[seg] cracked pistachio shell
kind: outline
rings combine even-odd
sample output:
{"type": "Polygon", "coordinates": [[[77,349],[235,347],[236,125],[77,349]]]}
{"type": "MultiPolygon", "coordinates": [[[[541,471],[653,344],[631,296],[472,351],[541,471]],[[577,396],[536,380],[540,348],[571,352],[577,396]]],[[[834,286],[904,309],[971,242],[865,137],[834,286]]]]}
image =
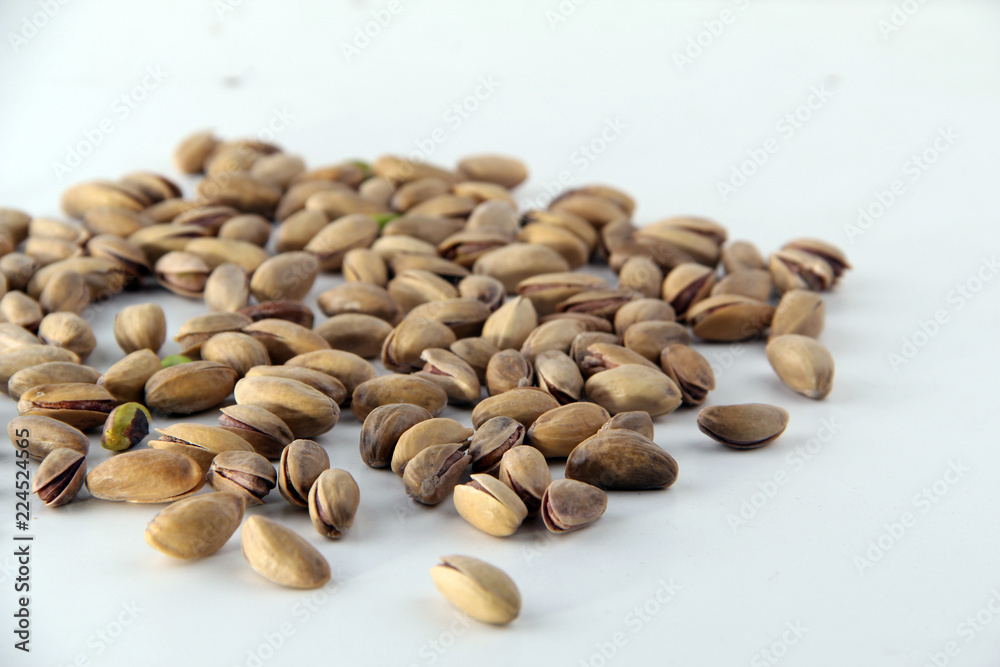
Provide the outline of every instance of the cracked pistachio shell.
{"type": "Polygon", "coordinates": [[[139,402],[143,400],[145,384],[156,373],[163,369],[162,362],[156,354],[148,349],[141,349],[126,356],[114,364],[97,380],[97,384],[104,386],[119,402],[139,402]]]}
{"type": "Polygon", "coordinates": [[[686,327],[676,322],[662,321],[650,321],[648,322],[637,322],[628,327],[622,338],[622,344],[628,349],[641,355],[651,361],[658,363],[660,355],[663,349],[673,344],[690,345],[691,337],[686,327]]]}
{"type": "Polygon", "coordinates": [[[314,331],[328,342],[331,348],[353,353],[367,360],[379,356],[384,341],[393,330],[392,326],[384,320],[370,315],[354,313],[344,313],[330,318],[315,327],[314,331]]]}
{"type": "Polygon", "coordinates": [[[474,369],[460,357],[449,350],[438,348],[427,348],[419,355],[424,362],[423,370],[414,375],[428,380],[436,384],[446,392],[450,403],[459,405],[473,403],[479,400],[482,392],[480,383],[474,369]]]}
{"type": "Polygon", "coordinates": [[[491,313],[488,305],[476,299],[465,297],[432,301],[421,304],[409,311],[407,318],[418,317],[442,323],[454,332],[456,337],[476,336],[480,333],[484,323],[491,313]]]}
{"type": "Polygon", "coordinates": [[[500,201],[508,204],[514,208],[518,204],[508,189],[495,183],[479,181],[468,180],[456,183],[450,188],[454,194],[470,198],[479,203],[490,201],[500,201]]]}
{"type": "Polygon", "coordinates": [[[430,413],[422,407],[406,403],[382,405],[371,411],[365,419],[361,431],[359,446],[362,459],[369,466],[375,468],[389,467],[400,436],[413,426],[421,422],[432,418],[430,413]]]}
{"type": "Polygon", "coordinates": [[[762,255],[755,245],[750,242],[741,240],[735,240],[724,246],[721,251],[721,259],[727,274],[743,270],[765,269],[766,265],[762,255]]]}
{"type": "Polygon", "coordinates": [[[590,484],[572,479],[561,479],[553,482],[547,487],[542,499],[540,513],[546,527],[550,532],[558,534],[574,531],[588,526],[597,520],[606,510],[608,497],[604,491],[590,484]]]}
{"type": "Polygon", "coordinates": [[[311,253],[300,251],[292,251],[277,255],[266,260],[254,271],[250,284],[251,293],[258,302],[289,300],[302,300],[309,292],[319,273],[319,262],[311,253]]]}
{"type": "Polygon", "coordinates": [[[659,298],[642,298],[628,302],[616,311],[614,319],[615,334],[622,335],[634,324],[649,321],[660,321],[673,322],[676,318],[676,314],[672,306],[659,298]]]}
{"type": "Polygon", "coordinates": [[[600,372],[590,377],[585,384],[585,392],[589,400],[605,408],[612,415],[622,412],[638,410],[644,410],[654,417],[671,412],[678,408],[682,401],[682,395],[676,384],[661,370],[633,364],[627,364],[600,372]]]}
{"type": "Polygon", "coordinates": [[[113,451],[123,451],[138,445],[149,433],[149,428],[152,418],[146,407],[136,402],[132,402],[119,405],[110,412],[105,423],[101,439],[101,443],[104,448],[113,451]]]}
{"type": "Polygon", "coordinates": [[[86,359],[96,346],[96,339],[90,326],[85,319],[75,313],[65,312],[56,312],[46,315],[42,320],[38,329],[38,337],[45,344],[57,346],[72,351],[82,360],[86,359]]]}
{"type": "Polygon", "coordinates": [[[530,361],[534,361],[539,354],[551,350],[566,352],[570,350],[574,341],[581,334],[595,332],[589,322],[573,318],[558,318],[540,324],[527,338],[521,348],[521,352],[530,361]]]}
{"type": "Polygon", "coordinates": [[[587,353],[587,349],[591,345],[597,343],[604,343],[614,345],[622,344],[621,338],[614,334],[606,332],[596,331],[586,331],[574,337],[568,352],[569,356],[579,365],[587,353]]]}
{"type": "Polygon", "coordinates": [[[218,419],[220,427],[239,436],[248,442],[257,454],[272,460],[280,458],[281,452],[294,438],[291,429],[276,415],[260,407],[251,405],[233,405],[220,408],[221,414],[218,419]]]}
{"type": "Polygon", "coordinates": [[[407,494],[416,501],[426,505],[438,504],[449,496],[462,477],[471,459],[463,444],[454,443],[432,445],[423,449],[408,463],[402,476],[407,494]]]}
{"type": "Polygon", "coordinates": [[[196,493],[205,483],[205,472],[192,458],[175,452],[156,449],[142,449],[122,453],[105,460],[87,474],[86,485],[91,495],[98,499],[139,503],[160,503],[171,502],[196,493]]]}
{"type": "Polygon", "coordinates": [[[213,269],[206,282],[204,293],[205,304],[211,311],[224,312],[236,312],[248,306],[250,294],[250,281],[249,276],[245,269],[235,264],[227,262],[219,265],[213,269]]]}
{"type": "Polygon", "coordinates": [[[71,271],[61,271],[50,279],[39,295],[38,300],[44,312],[50,313],[64,311],[81,314],[91,302],[90,290],[86,283],[85,277],[78,273],[71,271]]]}
{"type": "Polygon", "coordinates": [[[619,345],[598,342],[587,346],[582,355],[579,362],[580,369],[585,376],[589,377],[599,372],[625,365],[633,364],[650,368],[659,368],[656,364],[640,354],[619,345]]]}
{"type": "Polygon", "coordinates": [[[70,362],[54,361],[40,364],[26,368],[12,375],[7,384],[8,394],[17,401],[24,392],[36,386],[47,384],[60,384],[70,382],[96,384],[100,374],[97,370],[89,366],[70,362]]]}
{"type": "Polygon", "coordinates": [[[490,396],[495,396],[514,388],[531,386],[534,375],[534,370],[532,366],[522,353],[514,349],[504,349],[491,356],[486,371],[486,382],[488,390],[490,396]]]}
{"type": "Polygon", "coordinates": [[[556,313],[556,307],[561,303],[582,292],[607,289],[609,287],[607,281],[599,276],[580,272],[549,272],[527,278],[519,282],[517,289],[519,295],[530,300],[540,316],[556,313]]]}
{"type": "MultiPolygon", "coordinates": [[[[417,306],[431,301],[458,298],[457,288],[447,280],[429,271],[417,269],[409,269],[399,272],[387,285],[387,290],[392,299],[399,305],[401,309],[405,314],[417,306]]],[[[390,237],[399,239],[405,237],[390,237]]]]}
{"type": "Polygon", "coordinates": [[[243,517],[245,502],[242,498],[226,493],[209,493],[186,498],[176,501],[156,515],[145,528],[145,540],[150,546],[167,555],[182,559],[199,558],[211,555],[221,549],[238,528],[243,517]]]}
{"type": "Polygon", "coordinates": [[[64,505],[72,501],[82,486],[86,475],[85,455],[74,449],[64,448],[56,448],[42,462],[35,474],[32,490],[46,506],[53,507],[64,505]]]}
{"type": "Polygon", "coordinates": [[[181,296],[193,298],[200,298],[203,294],[208,276],[211,270],[208,264],[199,256],[189,252],[181,251],[170,251],[157,260],[154,269],[157,280],[161,285],[172,292],[181,296]]]}
{"type": "Polygon", "coordinates": [[[621,205],[615,201],[590,192],[576,190],[563,194],[549,206],[549,210],[573,213],[587,220],[597,228],[618,220],[626,219],[630,216],[621,205]]]}
{"type": "Polygon", "coordinates": [[[488,275],[501,281],[504,285],[508,293],[515,293],[520,282],[530,277],[546,273],[559,272],[568,272],[570,268],[569,264],[558,252],[547,246],[529,243],[512,243],[482,254],[474,263],[473,272],[478,275],[488,275]]]}
{"type": "Polygon", "coordinates": [[[458,285],[459,294],[460,298],[469,298],[479,301],[487,307],[488,312],[493,312],[503,304],[506,298],[506,290],[503,284],[498,280],[489,276],[479,275],[469,275],[461,280],[458,285]]]}
{"type": "Polygon", "coordinates": [[[292,367],[302,367],[322,372],[340,381],[343,385],[348,397],[352,395],[359,385],[376,377],[376,373],[372,364],[355,354],[341,350],[320,350],[299,355],[289,360],[286,365],[292,367]]]}
{"type": "Polygon", "coordinates": [[[560,350],[548,350],[536,355],[534,364],[538,387],[553,395],[562,406],[580,400],[583,392],[584,380],[579,368],[570,356],[560,350]]]}
{"type": "Polygon", "coordinates": [[[817,255],[797,249],[791,248],[778,251],[770,256],[768,265],[775,288],[781,293],[794,289],[804,289],[816,291],[825,291],[834,283],[834,272],[830,264],[823,258],[817,255]]]}
{"type": "Polygon", "coordinates": [[[332,399],[339,406],[346,400],[348,394],[343,383],[335,377],[326,373],[303,366],[291,366],[286,364],[281,366],[267,365],[255,366],[248,370],[245,377],[279,377],[297,381],[306,384],[332,399]]]}
{"type": "Polygon", "coordinates": [[[368,248],[353,248],[344,255],[342,263],[342,271],[345,281],[352,282],[363,282],[385,287],[389,280],[389,272],[386,263],[380,255],[368,248]]]}
{"type": "Polygon", "coordinates": [[[823,329],[825,321],[825,306],[823,300],[816,292],[796,289],[788,291],[784,294],[776,307],[769,335],[772,339],[785,334],[798,334],[814,338],[818,338],[823,329]]]}
{"type": "Polygon", "coordinates": [[[206,479],[209,486],[216,491],[230,493],[242,499],[248,505],[262,505],[265,497],[277,485],[277,474],[273,465],[262,456],[254,452],[231,450],[222,452],[215,456],[207,472],[206,479]]]}
{"type": "Polygon", "coordinates": [[[246,334],[235,332],[223,332],[216,335],[203,343],[200,352],[201,360],[218,362],[235,370],[240,377],[244,376],[249,369],[258,366],[268,365],[270,360],[267,350],[259,340],[246,334]]]}
{"type": "Polygon", "coordinates": [[[591,223],[579,216],[563,211],[528,210],[521,217],[521,224],[542,223],[558,227],[571,232],[582,240],[588,249],[588,253],[592,253],[598,246],[599,234],[591,223]]]}
{"type": "Polygon", "coordinates": [[[526,432],[524,426],[510,417],[500,416],[488,420],[477,429],[472,436],[469,451],[472,461],[473,471],[477,473],[491,473],[499,468],[501,460],[508,451],[523,444],[526,432]]]}
{"type": "Polygon", "coordinates": [[[648,298],[656,298],[660,297],[664,275],[659,266],[651,258],[640,256],[635,256],[627,259],[620,269],[618,284],[619,288],[630,289],[638,292],[648,298]]]}
{"type": "Polygon", "coordinates": [[[543,496],[546,489],[552,481],[551,474],[546,460],[540,451],[532,447],[513,447],[503,454],[498,471],[498,478],[518,495],[524,503],[528,511],[528,516],[534,516],[539,513],[543,496]]]}
{"type": "Polygon", "coordinates": [[[764,404],[739,404],[741,405],[713,406],[703,408],[698,415],[698,426],[701,431],[718,442],[736,449],[748,449],[760,447],[769,443],[781,435],[789,424],[789,413],[780,407],[764,404]]]}
{"type": "Polygon", "coordinates": [[[455,555],[441,557],[441,564],[431,568],[430,573],[435,585],[441,594],[460,611],[482,622],[500,625],[507,625],[518,616],[521,606],[521,596],[515,583],[500,569],[476,558],[455,555]]]}
{"type": "Polygon", "coordinates": [[[654,439],[654,425],[652,419],[648,413],[644,411],[629,411],[619,413],[613,417],[601,427],[600,431],[605,431],[615,429],[625,429],[635,431],[641,434],[650,440],[654,439]]]}
{"type": "Polygon", "coordinates": [[[473,474],[470,482],[455,487],[453,497],[455,508],[466,521],[486,533],[499,537],[505,537],[513,534],[527,516],[527,508],[518,495],[501,481],[487,474],[473,474]]]}
{"type": "Polygon", "coordinates": [[[372,410],[380,406],[395,403],[411,403],[427,409],[432,415],[440,415],[447,405],[448,397],[445,391],[434,383],[423,378],[410,375],[389,375],[375,378],[358,385],[352,396],[351,410],[359,420],[364,420],[372,410]]]}
{"type": "Polygon", "coordinates": [[[445,325],[439,322],[413,317],[406,317],[386,338],[381,349],[381,360],[384,367],[392,372],[407,373],[419,370],[423,367],[424,361],[421,357],[423,351],[429,348],[445,348],[456,340],[455,334],[445,325]]]}
{"type": "Polygon", "coordinates": [[[305,251],[314,255],[323,271],[337,271],[341,269],[344,257],[348,251],[357,248],[369,248],[379,235],[379,224],[366,212],[358,212],[338,217],[321,228],[304,246],[305,251]]]}
{"type": "Polygon", "coordinates": [[[210,361],[194,361],[165,368],[153,374],[145,384],[145,400],[148,407],[153,410],[159,410],[168,414],[192,414],[218,405],[232,393],[238,377],[238,373],[228,366],[210,361]]]}
{"type": "Polygon", "coordinates": [[[266,318],[254,322],[242,328],[242,332],[258,339],[265,346],[272,364],[283,364],[295,357],[313,351],[329,349],[329,344],[319,335],[307,328],[287,320],[272,318],[266,318]]]}
{"type": "Polygon", "coordinates": [[[155,430],[160,434],[159,439],[150,442],[149,447],[154,449],[177,452],[194,460],[206,474],[216,455],[224,451],[252,451],[250,445],[239,436],[219,427],[195,423],[176,423],[164,428],[155,430]]]}
{"type": "Polygon", "coordinates": [[[50,362],[69,362],[79,364],[80,358],[73,352],[64,348],[40,344],[27,344],[0,353],[0,382],[7,384],[13,375],[27,368],[50,362]]]}
{"type": "Polygon", "coordinates": [[[740,295],[762,301],[768,301],[773,288],[771,275],[768,271],[761,269],[744,269],[729,273],[712,287],[711,295],[732,294],[740,295]]]}
{"type": "Polygon", "coordinates": [[[473,435],[474,431],[454,419],[438,417],[420,421],[412,426],[400,435],[396,443],[391,460],[391,468],[398,476],[403,476],[408,463],[424,449],[436,445],[458,443],[464,448],[469,445],[469,440],[473,435]]]}
{"type": "Polygon", "coordinates": [[[345,313],[359,313],[374,316],[393,324],[399,320],[401,314],[399,306],[393,299],[385,288],[373,284],[358,282],[349,282],[323,291],[317,297],[317,304],[322,312],[329,317],[345,313]]]}
{"type": "Polygon", "coordinates": [[[308,498],[310,490],[323,471],[330,468],[329,456],[324,448],[312,440],[298,439],[289,444],[282,453],[277,472],[279,493],[294,507],[308,507],[308,498]]]}
{"type": "Polygon", "coordinates": [[[90,181],[74,185],[63,191],[61,198],[61,207],[68,217],[79,219],[91,208],[112,206],[138,211],[148,206],[151,202],[144,194],[137,190],[124,185],[103,181],[90,181]]]}
{"type": "Polygon", "coordinates": [[[13,418],[8,423],[7,430],[12,446],[18,449],[18,443],[27,440],[26,450],[31,458],[43,460],[53,451],[60,448],[69,448],[85,456],[89,450],[89,439],[79,430],[65,423],[46,416],[26,415],[13,418]]]}
{"type": "Polygon", "coordinates": [[[490,359],[500,351],[494,345],[480,337],[473,337],[459,339],[450,345],[449,349],[469,364],[476,373],[481,385],[488,383],[486,373],[490,359]]]}
{"type": "Polygon", "coordinates": [[[311,520],[318,533],[331,539],[340,539],[353,524],[355,516],[360,500],[360,491],[356,482],[349,472],[341,469],[329,469],[322,472],[310,489],[308,497],[308,507],[311,520]]]}
{"type": "Polygon", "coordinates": [[[766,347],[766,355],[776,373],[789,388],[809,398],[820,400],[826,397],[832,389],[835,366],[833,358],[827,348],[813,338],[797,334],[786,334],[770,340],[766,347]]]}
{"type": "Polygon", "coordinates": [[[339,406],[333,399],[314,388],[300,381],[274,376],[252,376],[241,379],[235,385],[234,394],[237,404],[259,407],[279,417],[298,439],[318,436],[331,430],[339,420],[340,412],[339,406]]]}
{"type": "Polygon", "coordinates": [[[274,235],[276,252],[285,252],[299,250],[303,250],[312,238],[329,223],[326,215],[319,211],[301,210],[286,217],[276,229],[274,235]]]}
{"type": "Polygon", "coordinates": [[[610,418],[608,411],[596,404],[587,402],[580,402],[566,405],[550,410],[540,416],[527,431],[526,442],[540,451],[547,458],[566,457],[581,442],[598,432],[610,418]]]}
{"type": "Polygon", "coordinates": [[[391,196],[391,202],[394,209],[403,212],[433,197],[447,193],[450,185],[440,178],[429,177],[408,182],[400,186],[391,196]]]}
{"type": "Polygon", "coordinates": [[[500,350],[509,349],[520,349],[529,335],[538,325],[537,314],[531,300],[519,296],[504,304],[487,318],[483,326],[482,338],[494,345],[500,350]]]}
{"type": "Polygon", "coordinates": [[[676,481],[678,472],[677,463],[666,451],[638,432],[626,429],[613,429],[599,432],[576,447],[567,459],[566,478],[585,482],[603,489],[622,490],[656,489],[669,487],[676,481]]]}
{"type": "Polygon", "coordinates": [[[544,245],[551,248],[560,254],[566,261],[571,269],[577,269],[587,264],[590,253],[590,248],[578,235],[563,227],[546,223],[532,222],[521,228],[517,235],[517,241],[544,245]]]}
{"type": "Polygon", "coordinates": [[[739,295],[720,295],[709,297],[697,303],[686,315],[695,335],[705,340],[720,342],[730,342],[758,338],[770,325],[775,309],[763,302],[739,295]]]}
{"type": "Polygon", "coordinates": [[[104,423],[108,415],[117,404],[117,400],[102,387],[87,383],[63,383],[51,385],[39,385],[24,392],[18,401],[17,407],[19,415],[35,415],[52,417],[81,430],[86,430],[97,427],[104,423]]]}
{"type": "Polygon", "coordinates": [[[229,331],[238,331],[252,323],[251,318],[244,314],[236,312],[216,312],[214,313],[207,313],[190,318],[180,327],[174,340],[179,343],[182,355],[190,355],[199,351],[202,344],[216,334],[229,331]]]}
{"type": "MultiPolygon", "coordinates": [[[[607,320],[613,320],[618,310],[626,304],[640,297],[638,293],[624,289],[589,290],[579,293],[557,304],[557,313],[587,315],[607,320]]],[[[609,323],[605,323],[608,331],[611,327],[609,323]]]]}
{"type": "Polygon", "coordinates": [[[477,428],[490,419],[499,416],[505,416],[513,418],[527,428],[541,415],[549,410],[559,407],[558,401],[549,393],[535,387],[519,387],[507,391],[501,394],[484,399],[474,408],[471,415],[473,426],[477,428]]]}
{"type": "Polygon", "coordinates": [[[241,534],[241,547],[245,558],[254,570],[274,583],[292,588],[309,589],[320,588],[332,578],[329,564],[321,554],[301,536],[287,528],[262,516],[256,515],[248,518],[243,526],[241,534]]]}
{"type": "Polygon", "coordinates": [[[219,239],[236,240],[250,243],[261,247],[265,246],[270,238],[272,228],[270,222],[262,216],[255,214],[241,214],[228,219],[219,229],[218,235],[219,239]]]}
{"type": "Polygon", "coordinates": [[[786,250],[792,249],[814,255],[824,260],[830,267],[833,273],[835,282],[842,275],[844,271],[852,268],[842,250],[833,245],[818,239],[808,238],[797,238],[785,244],[781,249],[786,250]]]}
{"type": "Polygon", "coordinates": [[[113,329],[116,341],[121,349],[127,354],[143,349],[149,349],[155,353],[159,350],[166,338],[166,320],[162,307],[154,303],[145,303],[125,307],[115,316],[113,329]]]}
{"type": "Polygon", "coordinates": [[[666,347],[661,354],[660,361],[662,369],[675,383],[680,390],[684,404],[689,405],[699,405],[705,401],[708,392],[715,388],[715,377],[710,363],[698,352],[689,346],[676,344],[666,347]]]}

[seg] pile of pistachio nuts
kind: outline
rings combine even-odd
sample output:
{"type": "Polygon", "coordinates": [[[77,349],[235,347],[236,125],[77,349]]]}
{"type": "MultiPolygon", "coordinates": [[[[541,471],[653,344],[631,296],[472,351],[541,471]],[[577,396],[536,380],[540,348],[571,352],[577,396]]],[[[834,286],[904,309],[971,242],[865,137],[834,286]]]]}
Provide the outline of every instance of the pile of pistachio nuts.
{"type": "MultiPolygon", "coordinates": [[[[557,535],[585,528],[604,514],[610,490],[666,489],[678,478],[677,462],[654,441],[654,418],[705,402],[716,385],[712,367],[690,342],[760,341],[778,378],[792,391],[820,400],[831,391],[835,363],[820,341],[826,292],[850,266],[838,248],[814,238],[794,239],[766,258],[750,241],[729,239],[726,228],[706,218],[673,217],[637,226],[633,197],[608,185],[589,185],[562,193],[544,210],[519,210],[513,191],[529,175],[522,161],[499,155],[470,155],[451,168],[389,156],[308,169],[302,159],[258,139],[224,141],[204,131],[182,140],[173,157],[180,173],[200,177],[189,196],[168,176],[144,171],[71,186],[62,195],[63,220],[0,208],[0,376],[20,413],[7,427],[19,458],[40,460],[33,489],[50,508],[71,502],[84,484],[95,500],[169,504],[148,523],[146,542],[169,556],[198,559],[218,551],[241,526],[242,552],[255,571],[281,585],[312,589],[330,580],[329,562],[308,540],[265,516],[243,516],[276,487],[286,502],[307,512],[320,536],[340,540],[352,525],[361,490],[349,472],[331,467],[326,449],[314,439],[332,430],[347,407],[362,425],[358,452],[367,466],[391,469],[415,503],[452,502],[463,520],[492,536],[509,536],[534,516],[557,535]],[[205,311],[168,333],[164,310],[156,301],[130,306],[114,314],[114,336],[125,356],[102,372],[84,364],[97,343],[84,311],[109,307],[115,293],[159,285],[175,294],[204,302],[205,311]],[[343,282],[316,295],[321,319],[304,302],[320,273],[341,273],[343,282]],[[101,446],[117,453],[87,471],[88,431],[101,431],[101,446]],[[185,415],[218,410],[218,426],[183,421],[185,415]],[[471,410],[468,423],[440,416],[448,405],[471,410]],[[181,347],[180,355],[157,355],[170,332],[181,347]],[[565,479],[551,479],[549,459],[565,459],[565,479]],[[605,263],[618,277],[612,282],[585,268],[605,263]],[[168,424],[147,440],[154,415],[168,424]]],[[[473,557],[448,555],[432,571],[434,583],[452,603],[484,622],[507,623],[519,614],[520,594],[508,575],[473,557]]],[[[784,432],[790,415],[778,405],[705,406],[697,424],[708,437],[732,448],[759,448],[784,432]]]]}

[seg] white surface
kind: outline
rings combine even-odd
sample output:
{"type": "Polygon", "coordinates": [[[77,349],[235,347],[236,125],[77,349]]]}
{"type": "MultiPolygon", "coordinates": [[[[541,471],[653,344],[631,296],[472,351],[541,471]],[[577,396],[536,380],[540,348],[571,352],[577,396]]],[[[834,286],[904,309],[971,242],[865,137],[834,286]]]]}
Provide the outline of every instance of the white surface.
{"type": "MultiPolygon", "coordinates": [[[[175,562],[144,545],[142,529],[158,508],[85,501],[52,512],[34,503],[30,657],[11,649],[13,450],[0,454],[0,634],[3,665],[252,665],[251,651],[267,657],[261,664],[426,665],[587,664],[766,665],[763,649],[796,638],[777,664],[914,666],[943,661],[960,666],[992,665],[1000,645],[1000,619],[986,607],[998,589],[996,398],[997,269],[969,301],[954,291],[997,257],[996,190],[1000,64],[996,3],[896,3],[916,11],[895,31],[883,36],[878,22],[893,20],[893,3],[585,3],[552,28],[546,15],[558,2],[408,2],[350,63],[341,49],[384,3],[242,3],[219,15],[220,2],[69,2],[15,52],[9,38],[45,3],[3,0],[0,58],[0,203],[57,215],[57,195],[68,183],[147,167],[173,174],[168,156],[179,137],[209,125],[228,138],[260,131],[277,110],[291,116],[276,140],[314,165],[409,150],[439,127],[446,134],[431,158],[447,164],[465,153],[498,150],[523,157],[533,169],[525,200],[566,171],[572,184],[599,181],[620,185],[639,198],[639,223],[686,212],[712,216],[768,251],[793,236],[815,235],[844,246],[855,267],[827,299],[828,324],[822,338],[838,362],[835,390],[826,402],[811,402],[782,388],[757,345],[749,348],[719,375],[710,404],[761,401],[784,405],[793,417],[785,436],[763,451],[733,452],[711,444],[697,430],[693,410],[658,419],[656,439],[680,461],[680,480],[666,492],[613,493],[606,516],[588,530],[551,540],[536,521],[508,540],[490,538],[464,523],[448,503],[430,511],[410,504],[393,474],[366,469],[357,455],[358,423],[350,416],[320,440],[361,485],[362,502],[355,526],[341,542],[325,542],[275,494],[263,510],[305,534],[331,560],[338,589],[321,598],[272,586],[246,567],[236,540],[203,562],[175,562]],[[434,589],[426,570],[445,552],[478,555],[503,568],[520,584],[523,614],[509,629],[464,624],[434,589]],[[778,151],[726,202],[716,183],[771,137],[778,151]],[[52,166],[107,117],[112,130],[62,183],[52,166]],[[904,189],[887,213],[853,240],[843,230],[897,178],[904,189]],[[877,563],[860,573],[854,560],[908,511],[915,520],[877,563]],[[910,361],[894,371],[887,359],[940,310],[949,318],[910,361]],[[679,69],[673,58],[726,8],[734,18],[691,64],[679,69]],[[788,478],[745,525],[732,529],[726,518],[779,472],[788,478]],[[917,180],[908,161],[950,128],[958,138],[917,180]],[[474,92],[485,77],[498,85],[476,112],[456,125],[447,110],[474,92]],[[792,135],[778,124],[822,86],[831,94],[792,135]],[[626,128],[590,163],[574,152],[599,135],[610,118],[626,128]],[[944,476],[953,461],[969,468],[933,505],[916,497],[944,476]],[[125,117],[120,98],[141,83],[148,67],[165,75],[125,117]],[[832,419],[837,432],[805,463],[795,452],[832,419]],[[680,586],[672,600],[660,605],[661,581],[680,586]],[[807,629],[799,640],[785,628],[796,623],[807,629]]],[[[94,320],[102,345],[89,362],[103,370],[120,356],[109,334],[110,310],[94,320]]],[[[158,294],[173,331],[200,306],[158,294]]],[[[717,364],[730,346],[699,346],[717,364]]],[[[16,412],[6,398],[0,405],[5,421],[16,412]]],[[[142,294],[122,297],[116,306],[149,298],[142,294]]]]}

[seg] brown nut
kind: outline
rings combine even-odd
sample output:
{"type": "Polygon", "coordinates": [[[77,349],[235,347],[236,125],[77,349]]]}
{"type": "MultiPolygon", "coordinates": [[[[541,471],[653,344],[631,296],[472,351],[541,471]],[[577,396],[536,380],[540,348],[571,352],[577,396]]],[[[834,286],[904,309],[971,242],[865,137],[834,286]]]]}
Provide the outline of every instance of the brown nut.
{"type": "Polygon", "coordinates": [[[665,488],[671,486],[677,479],[677,463],[667,452],[638,432],[625,429],[613,429],[599,432],[576,447],[567,460],[566,477],[591,484],[603,489],[624,490],[635,490],[665,488]]]}

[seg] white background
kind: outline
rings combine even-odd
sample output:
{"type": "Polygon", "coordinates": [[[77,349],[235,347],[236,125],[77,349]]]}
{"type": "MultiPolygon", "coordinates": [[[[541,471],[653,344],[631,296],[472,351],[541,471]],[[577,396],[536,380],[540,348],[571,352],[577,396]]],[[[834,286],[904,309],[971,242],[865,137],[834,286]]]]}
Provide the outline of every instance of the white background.
{"type": "MultiPolygon", "coordinates": [[[[763,665],[774,642],[782,665],[859,665],[994,664],[1000,644],[1000,619],[987,607],[998,589],[996,393],[997,255],[996,155],[1000,152],[1000,6],[986,2],[587,2],[557,22],[558,2],[408,2],[349,60],[343,49],[387,2],[71,2],[5,1],[0,6],[0,204],[56,216],[58,195],[69,183],[146,168],[176,176],[168,160],[175,143],[190,131],[212,126],[226,138],[258,133],[279,113],[290,119],[275,140],[316,166],[348,158],[407,152],[441,128],[431,161],[447,164],[470,152],[501,151],[524,157],[533,171],[521,194],[526,203],[563,174],[572,184],[611,182],[638,197],[637,224],[684,212],[710,216],[767,251],[798,235],[819,236],[844,247],[855,267],[827,298],[828,324],[822,338],[838,362],[835,390],[825,402],[812,402],[785,389],[773,375],[760,347],[698,346],[720,371],[710,404],[759,401],[784,405],[793,416],[786,435],[765,450],[727,451],[698,433],[693,410],[658,419],[656,440],[680,462],[680,480],[668,492],[612,493],[606,516],[588,530],[552,539],[536,521],[505,541],[475,531],[447,503],[430,511],[410,504],[392,472],[367,470],[357,454],[359,423],[350,415],[320,441],[361,486],[362,502],[355,526],[342,542],[324,542],[276,493],[261,511],[307,535],[334,567],[336,588],[317,596],[272,586],[245,565],[236,539],[201,563],[170,560],[143,543],[143,527],[159,508],[85,500],[56,510],[33,506],[32,655],[13,651],[12,449],[0,454],[0,663],[7,665],[229,665],[325,663],[349,665],[763,665]],[[481,556],[509,572],[525,598],[522,616],[507,629],[465,623],[435,590],[426,571],[446,552],[481,556]],[[778,150],[735,192],[723,198],[717,184],[772,137],[778,150]],[[60,180],[58,167],[105,118],[112,130],[60,180]],[[901,193],[867,229],[847,229],[898,179],[901,193]],[[611,121],[625,128],[592,162],[578,153],[611,121]],[[460,124],[447,112],[475,92],[483,79],[496,86],[460,124]],[[920,345],[895,369],[888,355],[903,353],[906,340],[920,345]],[[797,110],[807,119],[789,133],[781,119],[797,110]],[[937,312],[947,320],[929,336],[920,330],[937,312]],[[742,523],[732,522],[751,499],[760,507],[742,523]],[[914,518],[900,537],[889,534],[906,512],[914,518]],[[916,498],[936,483],[943,495],[931,503],[916,498]],[[820,88],[826,92],[812,111],[798,109],[820,88]],[[911,160],[925,152],[935,161],[922,170],[911,160]],[[815,453],[807,461],[797,453],[811,438],[815,453]],[[666,604],[661,585],[672,582],[678,591],[666,604]],[[777,474],[785,483],[760,496],[777,474]],[[966,470],[944,482],[950,465],[966,470]]],[[[152,291],[120,298],[113,307],[154,298],[164,304],[172,332],[202,305],[152,291]]],[[[90,313],[102,344],[87,362],[103,370],[121,356],[110,335],[111,310],[90,313]]],[[[4,422],[16,413],[12,400],[0,402],[4,422]]],[[[97,445],[90,466],[106,456],[97,445]]]]}

